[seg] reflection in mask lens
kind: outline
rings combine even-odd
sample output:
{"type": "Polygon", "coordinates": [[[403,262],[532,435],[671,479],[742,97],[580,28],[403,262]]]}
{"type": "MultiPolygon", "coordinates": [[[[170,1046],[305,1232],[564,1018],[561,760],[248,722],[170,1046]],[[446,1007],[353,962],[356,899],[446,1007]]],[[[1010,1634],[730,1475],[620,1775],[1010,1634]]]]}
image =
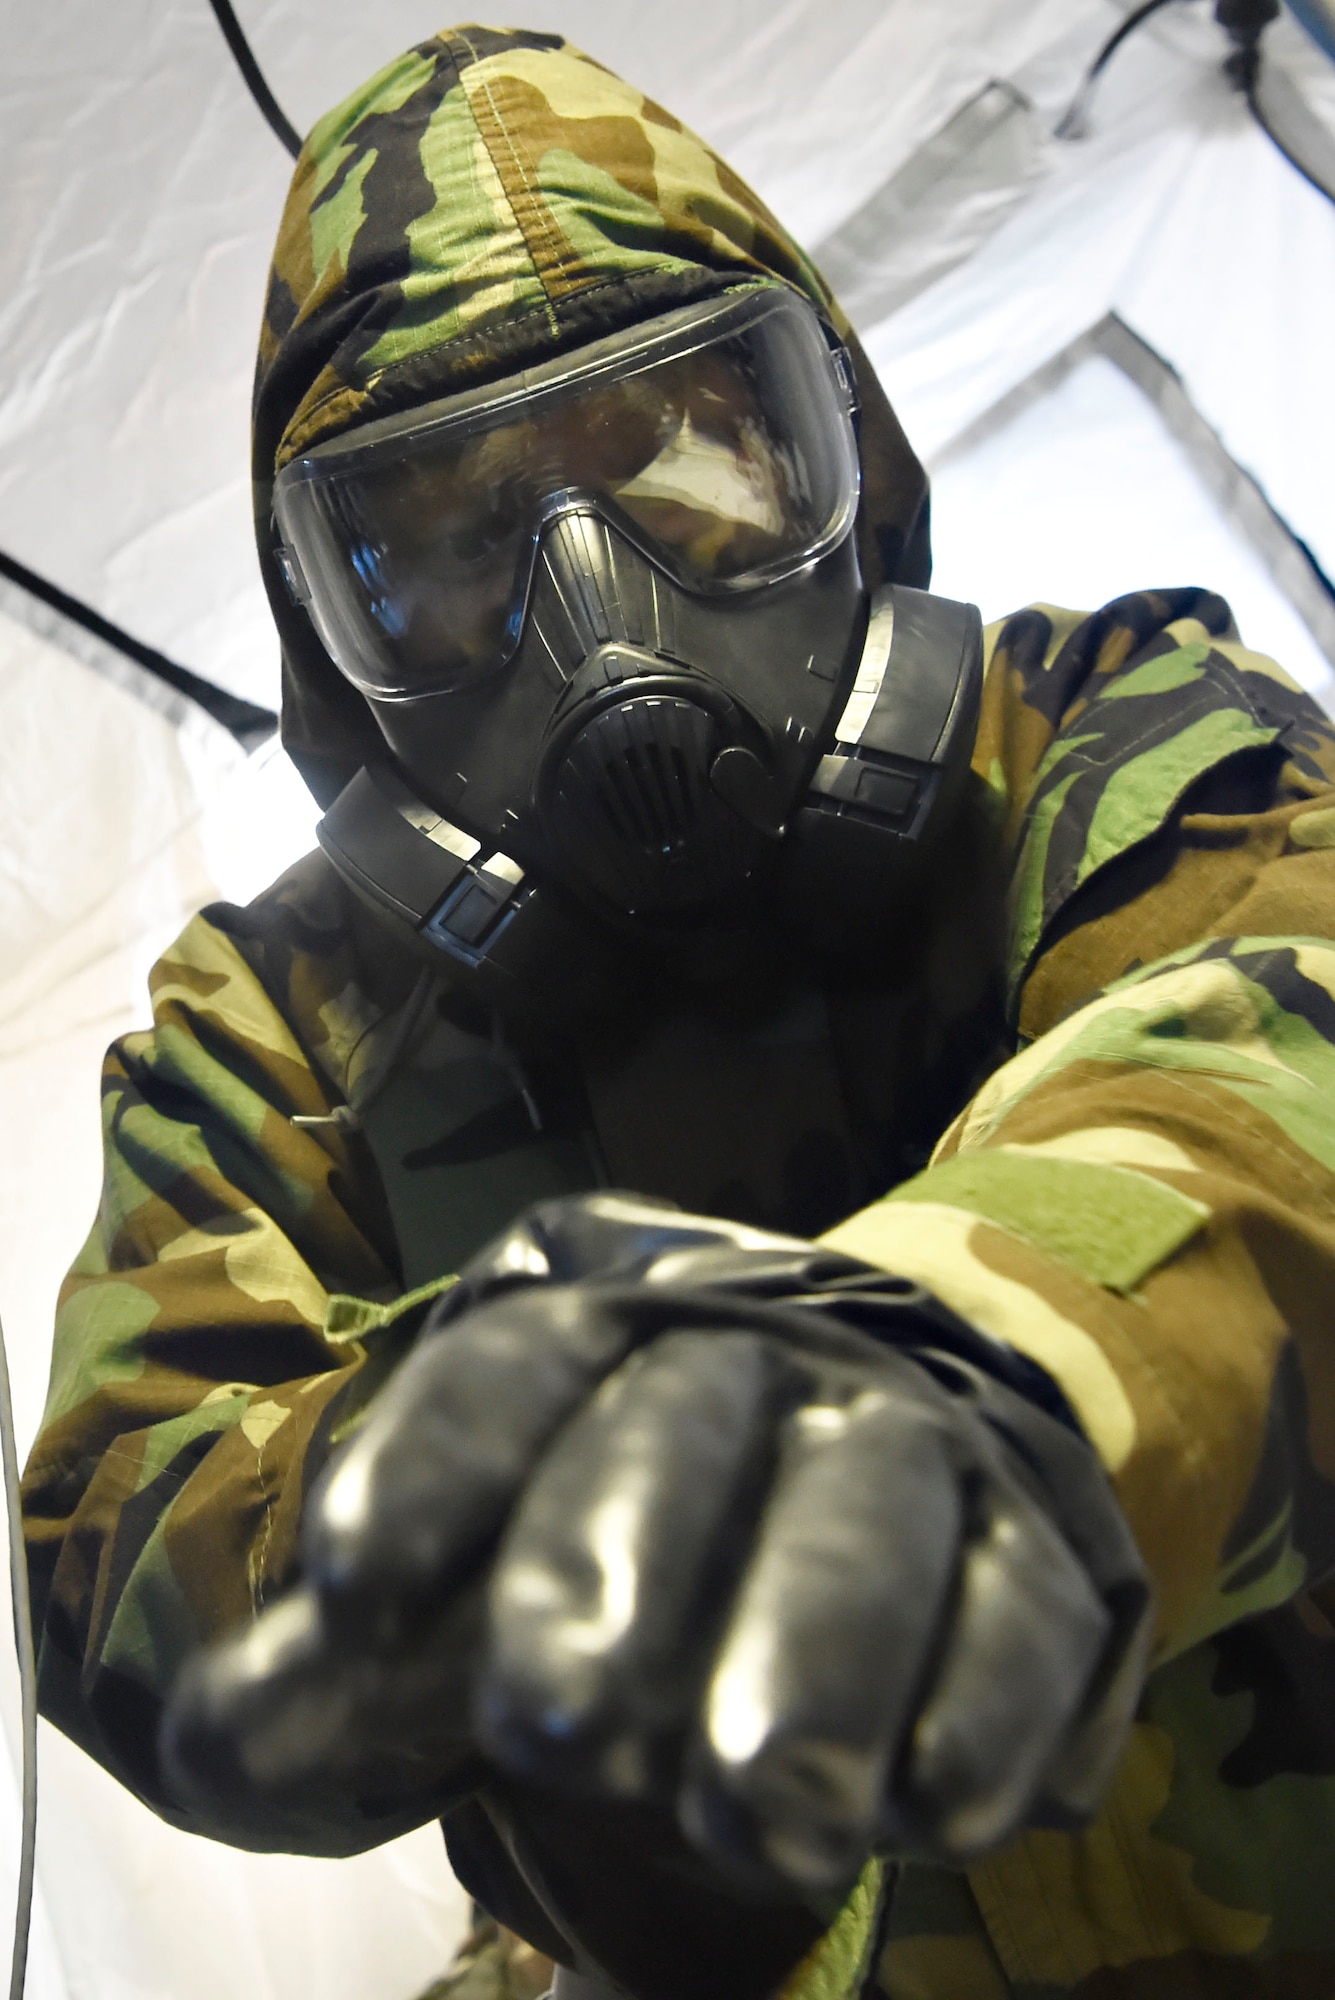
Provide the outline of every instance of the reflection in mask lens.
{"type": "Polygon", "coordinates": [[[523,404],[474,414],[467,426],[428,428],[357,471],[292,487],[287,526],[309,577],[329,578],[330,588],[314,590],[313,614],[333,655],[355,681],[375,691],[447,686],[503,660],[517,641],[534,540],[553,497],[571,491],[605,500],[659,562],[689,588],[733,587],[803,556],[848,508],[855,474],[845,412],[836,400],[820,330],[787,304],[737,333],[614,379],[596,376],[523,404]]]}

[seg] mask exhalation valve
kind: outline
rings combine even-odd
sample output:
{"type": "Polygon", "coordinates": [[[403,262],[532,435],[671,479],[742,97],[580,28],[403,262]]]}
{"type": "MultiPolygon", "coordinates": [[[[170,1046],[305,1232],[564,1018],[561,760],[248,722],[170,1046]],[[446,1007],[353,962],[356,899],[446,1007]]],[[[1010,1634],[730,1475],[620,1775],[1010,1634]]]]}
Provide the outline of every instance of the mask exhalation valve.
{"type": "Polygon", "coordinates": [[[637,916],[673,917],[719,902],[742,887],[755,870],[773,837],[728,802],[726,781],[717,788],[710,780],[714,766],[727,771],[729,751],[740,747],[722,719],[687,691],[628,693],[578,723],[548,763],[541,801],[542,816],[562,875],[573,888],[637,916]]]}

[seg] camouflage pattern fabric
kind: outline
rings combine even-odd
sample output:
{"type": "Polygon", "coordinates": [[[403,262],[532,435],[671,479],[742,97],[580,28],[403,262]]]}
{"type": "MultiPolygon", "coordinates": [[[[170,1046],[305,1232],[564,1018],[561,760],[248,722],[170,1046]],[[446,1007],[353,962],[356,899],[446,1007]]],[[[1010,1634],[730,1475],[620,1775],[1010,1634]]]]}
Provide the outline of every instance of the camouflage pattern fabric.
{"type": "Polygon", "coordinates": [[[761,202],[707,146],[658,105],[556,37],[473,27],[438,35],[393,62],[313,128],[302,149],[274,258],[260,352],[260,395],[269,406],[271,380],[297,369],[308,385],[264,460],[276,470],[325,437],[405,402],[444,394],[591,337],[591,294],[626,285],[666,306],[734,282],[782,279],[830,314],[834,304],[818,273],[761,202]],[[405,131],[412,132],[415,173],[404,174],[405,131]]]}
{"type": "Polygon", "coordinates": [[[285,649],[284,739],[321,801],[327,804],[380,741],[366,707],[336,672],[288,600],[272,559],[272,478],[293,457],[351,426],[505,376],[644,318],[741,284],[777,283],[802,293],[842,337],[851,353],[861,404],[862,506],[858,531],[864,571],[872,585],[893,574],[919,585],[928,578],[926,480],[850,327],[812,263],[755,194],[706,144],[660,106],[555,36],[466,26],[431,37],[385,68],[311,129],[296,167],[274,255],[255,382],[253,466],[261,564],[285,649]]]}
{"type": "MultiPolygon", "coordinates": [[[[1335,1989],[1335,1333],[1335,731],[1271,662],[1240,647],[1219,598],[1181,590],[1124,598],[1093,618],[1036,608],[994,630],[975,767],[991,786],[1012,854],[1014,1054],[954,1120],[929,1168],[832,1232],[832,1242],[923,1281],[955,1308],[1033,1356],[1061,1382],[1110,1470],[1155,1579],[1160,1616],[1158,1661],[1105,1811],[1085,1833],[1035,1831],[962,1876],[910,1864],[895,1873],[871,1989],[884,2000],[1318,1999],[1335,1989]]],[[[153,1719],[182,1654],[273,1598],[290,1572],[302,1487],[342,1422],[393,1365],[444,1270],[405,1294],[400,1227],[367,1135],[400,1078],[441,1122],[435,1172],[485,1163],[500,1203],[507,1159],[521,1200],[537,1176],[580,1183],[576,1152],[537,1165],[514,1054],[443,1022],[426,981],[369,928],[316,856],[243,911],[218,906],[195,920],[154,973],[155,1028],[113,1048],[106,1069],[107,1176],[100,1215],[62,1297],[49,1407],[26,1477],[26,1502],[45,1712],[169,1817],[152,1762],[153,1719]]],[[[867,1886],[823,1958],[792,1975],[785,2000],[852,2000],[876,1924],[867,1886]]],[[[253,1845],[370,1846],[394,1826],[341,1823],[313,1833],[256,1817],[253,1845]]]]}
{"type": "Polygon", "coordinates": [[[472,1928],[447,1975],[421,1995],[418,2000],[542,2000],[551,1987],[554,1964],[516,1934],[498,1925],[482,1911],[476,1908],[472,1928]]]}

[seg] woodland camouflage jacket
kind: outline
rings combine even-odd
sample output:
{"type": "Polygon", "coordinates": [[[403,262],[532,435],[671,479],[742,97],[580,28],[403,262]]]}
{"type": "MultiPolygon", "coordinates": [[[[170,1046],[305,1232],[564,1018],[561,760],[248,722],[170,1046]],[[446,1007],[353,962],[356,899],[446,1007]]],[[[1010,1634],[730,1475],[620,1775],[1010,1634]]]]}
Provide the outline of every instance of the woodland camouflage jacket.
{"type": "MultiPolygon", "coordinates": [[[[994,632],[975,767],[994,804],[1011,878],[1009,1054],[945,1131],[928,1168],[847,1204],[832,1241],[919,1281],[1058,1378],[1112,1476],[1158,1589],[1158,1661],[1106,1809],[1086,1833],[1033,1832],[964,1876],[906,1865],[879,1900],[874,1873],[785,1991],[804,2000],[1058,2000],[1300,2000],[1335,1994],[1335,873],[1335,734],[1309,700],[1234,637],[1221,600],[1190,589],[1125,598],[1093,618],[1032,609],[994,632]]],[[[524,1067],[512,1048],[459,1027],[436,975],[399,956],[315,855],[244,910],[216,906],[193,921],[153,974],[154,1028],[112,1048],[105,1073],[106,1178],[99,1218],[62,1294],[48,1410],[26,1477],[26,1508],[45,1712],[169,1819],[154,1755],[161,1700],[188,1649],[251,1618],[291,1578],[304,1483],[412,1339],[424,1305],[468,1252],[530,1199],[589,1186],[597,1175],[579,1095],[559,1063],[524,1067]]],[[[843,326],[817,274],[738,179],[670,116],[552,38],[464,30],[423,43],[314,128],[299,162],[275,260],[256,391],[256,472],[263,557],[274,465],[346,425],[508,370],[703,291],[754,278],[794,285],[843,326]]],[[[286,662],[284,736],[321,797],[335,794],[376,742],[373,720],[274,588],[286,662]]],[[[853,342],[862,400],[863,566],[923,581],[922,477],[853,342]]],[[[787,1015],[724,1072],[717,1132],[791,1128],[819,1062],[787,1015]]],[[[313,1827],[258,1808],[248,1824],[197,1828],[258,1847],[353,1852],[399,1829],[351,1809],[313,1827]]],[[[746,1205],[680,1169],[659,1186],[694,1207],[746,1205]]],[[[888,1054],[871,1027],[861,1037],[869,1076],[888,1054]]]]}
{"type": "MultiPolygon", "coordinates": [[[[1106,1809],[1086,1833],[1034,1832],[963,1877],[907,1866],[896,1883],[876,1977],[888,2000],[1330,1995],[1335,1978],[1335,1318],[1335,732],[1271,663],[1234,642],[1220,600],[1187,590],[1124,599],[1092,619],[1032,609],[995,631],[976,764],[1003,810],[1014,875],[1012,968],[1017,1049],[944,1135],[932,1166],[831,1232],[837,1245],[921,1280],[961,1313],[1033,1356],[1061,1382],[1110,1470],[1158,1588],[1160,1658],[1106,1809]]],[[[154,1717],[183,1652],[268,1603],[290,1573],[306,1460],[323,1456],[331,1403],[345,1410],[392,1365],[421,1310],[404,1277],[434,1289],[424,1217],[447,1214],[460,1251],[506,1206],[591,1179],[575,1140],[532,1133],[508,1052],[466,1036],[437,1013],[427,981],[379,950],[321,857],[311,857],[245,911],[218,905],[195,919],[153,974],[155,1027],[112,1048],[105,1074],[106,1184],[99,1218],[62,1298],[49,1407],[26,1477],[45,1712],[167,1816],[153,1759],[154,1717]],[[361,1123],[293,1124],[361,1106],[361,1123]]],[[[797,1977],[792,1992],[852,1994],[865,1941],[862,1921],[832,1935],[824,1983],[797,1977]]],[[[367,1822],[327,1828],[332,1852],[370,1844],[394,1829],[367,1822]]],[[[258,1822],[239,1837],[282,1847],[291,1830],[258,1822]]]]}

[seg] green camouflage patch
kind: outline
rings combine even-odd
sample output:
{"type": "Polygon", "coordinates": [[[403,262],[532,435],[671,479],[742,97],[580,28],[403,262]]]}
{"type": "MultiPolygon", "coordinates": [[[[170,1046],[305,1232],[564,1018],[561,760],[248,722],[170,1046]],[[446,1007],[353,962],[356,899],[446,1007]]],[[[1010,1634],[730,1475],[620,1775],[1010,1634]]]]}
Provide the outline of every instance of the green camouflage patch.
{"type": "Polygon", "coordinates": [[[895,1191],[890,1200],[912,1202],[920,1198],[969,1210],[1029,1239],[1099,1284],[1126,1293],[1197,1233],[1210,1210],[1167,1183],[1123,1166],[1036,1156],[1004,1146],[946,1161],[895,1191]]]}

